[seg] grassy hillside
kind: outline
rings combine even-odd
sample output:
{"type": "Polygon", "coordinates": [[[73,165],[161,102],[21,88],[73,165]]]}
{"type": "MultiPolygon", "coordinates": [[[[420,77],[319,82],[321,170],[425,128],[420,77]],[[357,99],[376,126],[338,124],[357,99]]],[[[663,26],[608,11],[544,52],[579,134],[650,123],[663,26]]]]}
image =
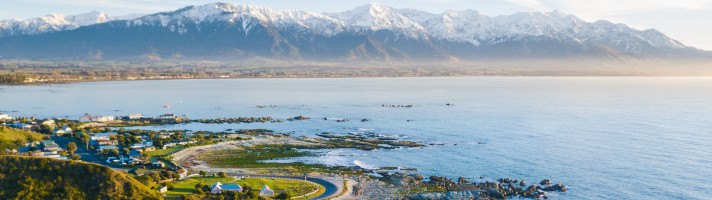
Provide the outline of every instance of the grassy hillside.
{"type": "Polygon", "coordinates": [[[162,199],[160,195],[126,174],[120,173],[104,166],[73,161],[52,159],[10,156],[0,156],[0,193],[0,199],[117,199],[162,199]]]}
{"type": "Polygon", "coordinates": [[[37,141],[42,140],[44,136],[42,134],[35,132],[25,130],[17,129],[1,126],[0,127],[0,149],[13,149],[18,147],[29,141],[37,141]]]}

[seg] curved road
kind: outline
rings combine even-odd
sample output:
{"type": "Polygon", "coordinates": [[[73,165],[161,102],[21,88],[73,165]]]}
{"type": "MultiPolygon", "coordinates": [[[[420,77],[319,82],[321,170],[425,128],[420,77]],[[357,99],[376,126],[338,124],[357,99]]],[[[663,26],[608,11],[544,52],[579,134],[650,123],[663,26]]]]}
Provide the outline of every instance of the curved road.
{"type": "MultiPolygon", "coordinates": [[[[325,192],[319,196],[311,199],[324,199],[330,197],[334,197],[334,195],[338,195],[344,189],[343,184],[339,181],[344,181],[335,179],[337,178],[323,177],[306,177],[307,181],[315,183],[320,185],[325,188],[325,192]]],[[[233,176],[237,176],[259,178],[278,178],[291,179],[304,180],[305,178],[304,176],[292,176],[270,175],[249,174],[243,173],[235,172],[235,170],[221,169],[217,169],[214,168],[210,169],[201,169],[201,170],[212,173],[224,172],[228,175],[233,176]]]]}
{"type": "MultiPolygon", "coordinates": [[[[307,182],[308,181],[321,185],[325,188],[325,192],[323,194],[311,199],[324,199],[329,197],[333,197],[338,194],[344,189],[341,181],[334,178],[324,177],[306,177],[307,182]]],[[[273,178],[280,178],[295,179],[304,180],[306,178],[304,176],[290,176],[268,175],[264,175],[241,173],[236,170],[223,169],[213,168],[208,169],[201,169],[212,173],[225,172],[229,175],[234,176],[256,177],[273,178]]],[[[89,152],[90,150],[85,149],[83,145],[79,144],[76,153],[82,156],[82,160],[88,162],[106,165],[102,160],[95,156],[93,153],[89,152]]],[[[66,149],[68,143],[73,141],[70,138],[54,136],[50,138],[53,140],[64,149],[66,149]]],[[[107,166],[116,170],[120,170],[127,171],[127,169],[116,168],[109,166],[107,166]]]]}

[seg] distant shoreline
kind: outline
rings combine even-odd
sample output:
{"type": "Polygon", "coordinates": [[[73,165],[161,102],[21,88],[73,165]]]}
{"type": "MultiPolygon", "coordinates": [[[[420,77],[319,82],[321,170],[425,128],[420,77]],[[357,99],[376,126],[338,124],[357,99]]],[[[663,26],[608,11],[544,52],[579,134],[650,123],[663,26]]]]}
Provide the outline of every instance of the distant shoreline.
{"type": "Polygon", "coordinates": [[[675,75],[653,74],[573,74],[559,75],[551,74],[529,75],[525,74],[509,75],[504,74],[494,75],[460,75],[438,76],[317,76],[295,77],[241,77],[219,78],[202,77],[188,78],[149,78],[127,79],[82,79],[42,81],[37,81],[17,83],[0,83],[0,86],[31,86],[54,85],[62,85],[79,83],[98,82],[113,82],[136,81],[158,81],[181,80],[228,80],[251,79],[348,79],[371,78],[445,78],[450,77],[454,78],[461,77],[712,77],[712,75],[700,74],[702,75],[675,75]]]}

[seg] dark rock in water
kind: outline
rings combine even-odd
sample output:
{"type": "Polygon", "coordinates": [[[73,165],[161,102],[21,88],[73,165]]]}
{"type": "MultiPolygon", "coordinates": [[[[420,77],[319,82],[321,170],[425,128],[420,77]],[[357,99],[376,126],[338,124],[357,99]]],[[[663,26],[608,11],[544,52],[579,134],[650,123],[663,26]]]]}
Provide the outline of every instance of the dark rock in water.
{"type": "Polygon", "coordinates": [[[537,192],[541,187],[536,185],[532,185],[528,187],[528,188],[521,192],[521,195],[527,198],[537,198],[539,197],[535,197],[538,192],[537,192]]]}
{"type": "Polygon", "coordinates": [[[525,184],[524,180],[522,180],[519,182],[520,186],[524,187],[525,185],[526,187],[526,182],[525,184]]]}
{"type": "Polygon", "coordinates": [[[495,189],[491,189],[489,190],[490,196],[491,196],[495,198],[504,199],[506,199],[505,193],[504,195],[501,191],[495,189]]]}
{"type": "Polygon", "coordinates": [[[541,181],[540,184],[541,185],[549,185],[550,184],[550,180],[546,179],[545,179],[541,181]]]}
{"type": "Polygon", "coordinates": [[[566,192],[566,186],[565,186],[561,184],[554,184],[556,185],[548,186],[546,187],[541,190],[548,191],[553,191],[566,192]]]}
{"type": "Polygon", "coordinates": [[[365,118],[360,121],[362,122],[368,122],[369,120],[365,118]]]}

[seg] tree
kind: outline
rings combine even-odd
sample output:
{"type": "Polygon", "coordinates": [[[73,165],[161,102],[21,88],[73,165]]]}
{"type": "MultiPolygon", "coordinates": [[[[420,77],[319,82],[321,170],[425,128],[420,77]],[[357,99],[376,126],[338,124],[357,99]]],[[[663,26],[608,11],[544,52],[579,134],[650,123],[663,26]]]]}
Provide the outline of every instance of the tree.
{"type": "Polygon", "coordinates": [[[87,151],[89,148],[89,144],[91,136],[90,138],[89,134],[84,133],[81,137],[82,137],[82,141],[85,143],[87,151]]]}
{"type": "Polygon", "coordinates": [[[211,186],[207,185],[203,185],[202,187],[202,191],[205,192],[210,192],[211,190],[211,186]]]}
{"type": "Polygon", "coordinates": [[[67,145],[67,151],[71,154],[73,155],[74,153],[78,148],[75,142],[69,142],[67,145]]]}
{"type": "Polygon", "coordinates": [[[80,160],[81,158],[81,156],[77,154],[72,154],[71,157],[71,159],[76,160],[80,160]]]}
{"type": "Polygon", "coordinates": [[[109,155],[112,156],[119,156],[119,151],[116,149],[112,149],[109,151],[109,155]]]}
{"type": "Polygon", "coordinates": [[[292,197],[292,195],[288,192],[284,192],[280,194],[275,197],[275,199],[291,199],[292,197]]]}
{"type": "Polygon", "coordinates": [[[199,175],[201,175],[204,179],[206,177],[207,173],[206,171],[201,171],[203,170],[199,171],[199,175]]]}
{"type": "Polygon", "coordinates": [[[218,175],[218,177],[223,178],[227,177],[227,176],[225,172],[219,172],[218,175]]]}

